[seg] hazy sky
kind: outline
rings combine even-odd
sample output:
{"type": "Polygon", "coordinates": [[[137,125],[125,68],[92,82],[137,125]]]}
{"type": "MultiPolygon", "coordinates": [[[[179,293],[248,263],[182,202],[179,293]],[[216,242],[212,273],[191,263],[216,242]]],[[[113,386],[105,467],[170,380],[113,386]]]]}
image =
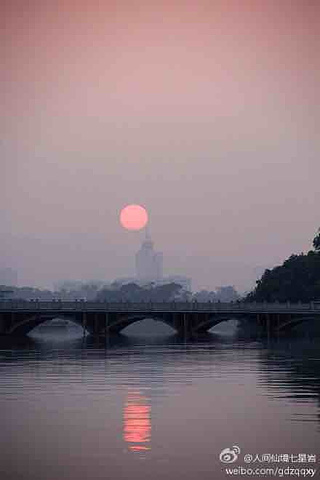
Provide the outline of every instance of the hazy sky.
{"type": "Polygon", "coordinates": [[[144,233],[125,231],[118,223],[119,210],[127,203],[142,203],[149,211],[151,232],[156,248],[164,253],[165,273],[192,276],[194,288],[213,288],[228,283],[244,290],[253,284],[258,267],[273,266],[291,254],[307,250],[319,224],[320,155],[319,38],[320,4],[317,0],[249,0],[147,1],[3,0],[1,4],[1,96],[0,265],[18,269],[20,284],[50,285],[60,279],[109,279],[134,274],[134,254],[141,242],[144,233]]]}

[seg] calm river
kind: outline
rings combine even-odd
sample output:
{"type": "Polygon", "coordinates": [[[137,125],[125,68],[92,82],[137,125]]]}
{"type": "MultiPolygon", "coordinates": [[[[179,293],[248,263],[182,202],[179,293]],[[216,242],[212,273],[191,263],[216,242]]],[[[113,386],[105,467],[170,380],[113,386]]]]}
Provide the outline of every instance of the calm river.
{"type": "Polygon", "coordinates": [[[308,478],[320,476],[320,441],[320,341],[302,339],[280,340],[242,340],[235,336],[220,334],[197,343],[184,343],[172,337],[125,337],[114,340],[107,345],[96,343],[88,337],[76,338],[62,332],[55,336],[49,334],[18,342],[0,342],[0,480],[85,480],[150,479],[219,480],[234,476],[241,478],[298,478],[308,478]],[[232,476],[226,469],[248,469],[235,471],[232,476]],[[269,468],[278,469],[273,474],[269,468]]]}

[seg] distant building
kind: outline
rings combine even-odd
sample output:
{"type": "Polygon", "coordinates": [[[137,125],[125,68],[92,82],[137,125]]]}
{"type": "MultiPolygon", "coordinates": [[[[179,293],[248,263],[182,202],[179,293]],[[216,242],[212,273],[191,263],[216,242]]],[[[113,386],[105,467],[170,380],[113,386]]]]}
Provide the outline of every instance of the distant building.
{"type": "Polygon", "coordinates": [[[167,276],[162,278],[161,284],[175,283],[181,285],[185,291],[191,291],[192,286],[192,282],[190,278],[180,275],[174,275],[170,276],[167,276]]]}
{"type": "Polygon", "coordinates": [[[0,285],[11,286],[17,286],[18,280],[18,276],[16,271],[11,268],[0,268],[0,285]]]}
{"type": "Polygon", "coordinates": [[[163,274],[163,257],[162,253],[154,251],[154,245],[149,235],[148,234],[140,249],[136,254],[136,277],[139,282],[154,282],[156,283],[162,280],[163,274]]]}
{"type": "Polygon", "coordinates": [[[216,298],[222,302],[228,302],[235,301],[239,299],[239,295],[237,291],[235,290],[234,286],[220,286],[222,287],[217,287],[216,292],[216,298]]]}
{"type": "Polygon", "coordinates": [[[136,265],[136,277],[124,277],[116,279],[113,285],[121,286],[130,283],[134,283],[142,287],[145,286],[156,286],[174,283],[181,285],[184,291],[191,291],[191,279],[181,275],[177,275],[163,276],[163,253],[154,251],[154,244],[149,235],[147,235],[135,257],[136,265]]]}

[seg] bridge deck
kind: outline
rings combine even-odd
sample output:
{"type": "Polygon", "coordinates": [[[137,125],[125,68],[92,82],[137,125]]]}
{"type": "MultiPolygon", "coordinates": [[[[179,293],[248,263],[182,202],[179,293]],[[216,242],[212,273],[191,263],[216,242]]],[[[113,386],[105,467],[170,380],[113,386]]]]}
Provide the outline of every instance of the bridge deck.
{"type": "Polygon", "coordinates": [[[216,313],[227,314],[290,314],[295,315],[299,314],[312,313],[312,315],[320,315],[320,302],[302,303],[231,303],[209,302],[204,303],[196,302],[163,302],[157,303],[143,302],[139,303],[123,302],[114,303],[104,302],[70,301],[23,301],[8,300],[0,302],[0,312],[38,312],[44,313],[61,312],[59,313],[94,312],[100,313],[107,312],[143,313],[160,312],[158,313],[176,312],[184,313],[191,312],[216,313]]]}

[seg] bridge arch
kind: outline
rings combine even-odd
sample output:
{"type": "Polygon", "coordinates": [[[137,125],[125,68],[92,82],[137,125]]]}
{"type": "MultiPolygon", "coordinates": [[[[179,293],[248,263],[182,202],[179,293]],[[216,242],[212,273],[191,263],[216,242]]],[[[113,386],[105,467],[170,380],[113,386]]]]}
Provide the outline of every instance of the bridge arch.
{"type": "Polygon", "coordinates": [[[176,332],[179,330],[175,327],[172,315],[160,314],[155,315],[150,313],[148,314],[142,313],[138,314],[131,314],[123,315],[119,316],[116,320],[111,323],[109,327],[109,332],[118,334],[124,330],[128,327],[134,324],[143,320],[150,319],[156,320],[161,322],[168,326],[176,332]]]}
{"type": "Polygon", "coordinates": [[[194,330],[194,333],[199,334],[208,332],[210,329],[222,323],[227,321],[237,319],[235,320],[239,320],[242,319],[238,316],[236,317],[229,314],[209,314],[203,321],[198,324],[194,330]]]}
{"type": "Polygon", "coordinates": [[[283,333],[288,332],[294,328],[296,326],[309,321],[314,321],[315,317],[313,316],[296,316],[298,317],[293,317],[284,321],[278,326],[276,328],[276,332],[279,333],[283,333]]]}
{"type": "MultiPolygon", "coordinates": [[[[57,318],[62,319],[69,320],[81,326],[82,326],[81,321],[76,315],[60,314],[62,315],[52,314],[31,314],[21,319],[17,319],[15,322],[7,332],[9,335],[22,336],[28,335],[33,329],[42,324],[50,320],[57,318]]],[[[87,329],[90,333],[88,327],[87,329]]]]}

